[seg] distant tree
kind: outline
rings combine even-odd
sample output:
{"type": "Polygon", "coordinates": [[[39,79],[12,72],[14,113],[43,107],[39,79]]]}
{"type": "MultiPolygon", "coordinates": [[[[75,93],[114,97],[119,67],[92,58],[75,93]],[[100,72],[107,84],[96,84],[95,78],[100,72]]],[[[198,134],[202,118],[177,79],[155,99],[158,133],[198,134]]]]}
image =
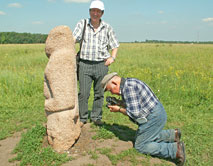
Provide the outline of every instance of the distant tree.
{"type": "Polygon", "coordinates": [[[180,43],[187,44],[191,43],[196,44],[213,44],[213,41],[206,41],[197,43],[197,41],[170,41],[156,40],[147,40],[146,38],[145,43],[180,43]]]}
{"type": "Polygon", "coordinates": [[[3,44],[4,44],[5,40],[6,39],[5,34],[1,34],[3,35],[0,35],[0,43],[3,44]]]}
{"type": "Polygon", "coordinates": [[[3,44],[25,44],[30,43],[28,44],[33,43],[45,43],[47,36],[46,34],[38,34],[24,33],[8,32],[0,32],[0,43],[3,44]]]}

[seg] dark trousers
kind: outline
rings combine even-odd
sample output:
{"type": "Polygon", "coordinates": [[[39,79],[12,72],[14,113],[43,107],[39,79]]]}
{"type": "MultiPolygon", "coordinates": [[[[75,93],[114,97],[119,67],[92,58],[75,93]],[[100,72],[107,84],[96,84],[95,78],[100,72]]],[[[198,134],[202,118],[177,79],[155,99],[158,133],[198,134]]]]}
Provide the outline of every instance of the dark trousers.
{"type": "Polygon", "coordinates": [[[90,94],[91,86],[93,82],[94,96],[93,105],[91,114],[90,116],[92,121],[96,121],[98,119],[102,119],[102,109],[104,98],[104,94],[103,90],[101,86],[101,82],[103,78],[108,72],[108,67],[104,65],[105,63],[104,61],[100,62],[89,61],[81,60],[79,64],[79,92],[78,96],[79,102],[79,107],[80,121],[85,122],[87,121],[88,117],[88,101],[90,94]]]}

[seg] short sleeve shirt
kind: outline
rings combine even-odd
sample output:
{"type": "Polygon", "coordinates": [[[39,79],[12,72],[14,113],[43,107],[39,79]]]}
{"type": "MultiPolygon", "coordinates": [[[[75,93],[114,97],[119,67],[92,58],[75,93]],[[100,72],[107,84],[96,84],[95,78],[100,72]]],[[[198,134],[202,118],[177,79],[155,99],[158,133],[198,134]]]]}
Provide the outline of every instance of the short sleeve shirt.
{"type": "MultiPolygon", "coordinates": [[[[96,31],[94,31],[94,29],[90,21],[90,19],[86,19],[86,28],[83,40],[80,57],[82,59],[92,61],[102,61],[110,57],[110,54],[108,48],[113,49],[119,47],[119,43],[112,27],[107,23],[103,21],[100,22],[100,25],[96,31]]],[[[73,35],[77,42],[81,42],[82,38],[84,23],[84,19],[80,21],[79,21],[76,26],[73,32],[73,35]]]]}

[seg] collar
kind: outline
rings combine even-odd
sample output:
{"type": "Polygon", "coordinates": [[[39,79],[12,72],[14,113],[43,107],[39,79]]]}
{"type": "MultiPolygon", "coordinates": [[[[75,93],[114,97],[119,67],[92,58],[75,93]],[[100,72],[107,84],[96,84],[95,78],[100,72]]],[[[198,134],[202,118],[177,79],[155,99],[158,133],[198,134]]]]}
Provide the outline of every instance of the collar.
{"type": "MultiPolygon", "coordinates": [[[[100,24],[98,28],[99,29],[103,29],[101,28],[105,27],[105,22],[100,19],[100,24]]],[[[90,27],[94,29],[93,25],[91,23],[91,18],[89,18],[88,21],[88,23],[87,23],[90,27]]]]}
{"type": "Polygon", "coordinates": [[[120,88],[120,94],[122,94],[122,90],[124,86],[126,79],[122,77],[121,79],[120,88]]]}

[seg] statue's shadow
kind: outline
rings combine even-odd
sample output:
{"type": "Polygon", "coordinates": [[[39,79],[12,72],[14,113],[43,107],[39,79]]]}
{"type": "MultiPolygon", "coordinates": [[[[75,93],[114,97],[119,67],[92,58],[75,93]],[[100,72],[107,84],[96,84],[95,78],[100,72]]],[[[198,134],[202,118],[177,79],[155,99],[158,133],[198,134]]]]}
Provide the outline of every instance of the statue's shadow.
{"type": "MultiPolygon", "coordinates": [[[[126,142],[131,141],[133,145],[134,148],[135,139],[136,131],[131,128],[127,126],[118,124],[115,123],[111,125],[111,124],[104,123],[102,127],[107,130],[113,133],[119,140],[126,141],[126,142]]],[[[166,160],[172,163],[176,163],[177,162],[171,159],[167,159],[159,157],[157,158],[161,159],[166,160]]],[[[153,155],[152,157],[154,157],[153,155]]]]}
{"type": "Polygon", "coordinates": [[[107,130],[113,133],[115,136],[116,137],[120,140],[128,142],[129,141],[131,141],[134,145],[136,131],[131,128],[128,127],[128,126],[117,124],[115,123],[111,125],[111,124],[104,123],[101,127],[102,127],[107,130]]]}
{"type": "MultiPolygon", "coordinates": [[[[127,126],[115,123],[111,124],[109,124],[105,122],[104,122],[102,126],[98,126],[101,127],[113,133],[119,140],[126,141],[126,142],[131,141],[133,144],[134,145],[136,130],[134,130],[131,128],[127,126]]],[[[91,117],[91,110],[89,110],[89,120],[91,117]]]]}

